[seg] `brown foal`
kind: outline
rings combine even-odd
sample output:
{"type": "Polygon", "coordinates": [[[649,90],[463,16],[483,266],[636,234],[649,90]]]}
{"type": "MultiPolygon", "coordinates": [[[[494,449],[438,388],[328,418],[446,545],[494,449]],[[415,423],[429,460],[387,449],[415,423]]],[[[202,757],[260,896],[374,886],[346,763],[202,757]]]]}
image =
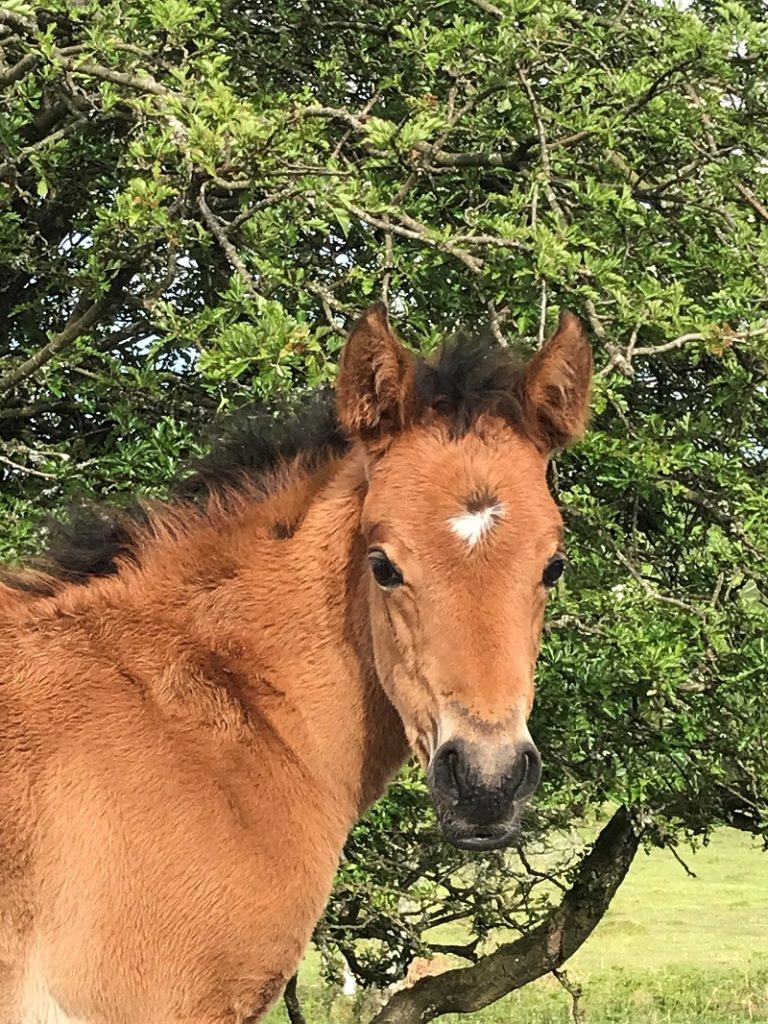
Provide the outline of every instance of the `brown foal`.
{"type": "Polygon", "coordinates": [[[425,767],[443,832],[456,845],[478,850],[507,845],[514,836],[522,807],[539,782],[540,759],[527,728],[546,595],[564,568],[561,518],[545,483],[548,455],[579,437],[585,427],[591,374],[591,352],[576,317],[564,313],[552,339],[522,368],[505,349],[450,341],[428,362],[411,355],[393,335],[382,307],[373,307],[356,323],[343,352],[331,436],[276,448],[268,470],[210,489],[203,503],[184,500],[151,509],[121,527],[109,568],[76,578],[64,571],[10,575],[0,590],[0,1024],[241,1024],[260,1020],[295,969],[324,906],[348,831],[413,749],[425,767]]]}

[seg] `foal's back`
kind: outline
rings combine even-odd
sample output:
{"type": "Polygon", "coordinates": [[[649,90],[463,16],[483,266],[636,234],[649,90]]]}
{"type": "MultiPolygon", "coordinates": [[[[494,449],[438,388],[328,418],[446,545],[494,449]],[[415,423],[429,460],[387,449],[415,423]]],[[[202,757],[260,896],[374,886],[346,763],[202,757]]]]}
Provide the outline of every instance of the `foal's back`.
{"type": "MultiPolygon", "coordinates": [[[[122,588],[118,581],[99,581],[46,599],[1,590],[0,619],[0,1024],[140,1024],[227,1024],[259,1018],[294,969],[325,900],[336,864],[338,839],[323,821],[323,841],[318,841],[318,810],[333,819],[321,788],[274,730],[237,696],[239,661],[250,652],[213,649],[178,622],[172,607],[139,588],[122,588]]],[[[348,823],[330,829],[342,837],[348,823]]]]}

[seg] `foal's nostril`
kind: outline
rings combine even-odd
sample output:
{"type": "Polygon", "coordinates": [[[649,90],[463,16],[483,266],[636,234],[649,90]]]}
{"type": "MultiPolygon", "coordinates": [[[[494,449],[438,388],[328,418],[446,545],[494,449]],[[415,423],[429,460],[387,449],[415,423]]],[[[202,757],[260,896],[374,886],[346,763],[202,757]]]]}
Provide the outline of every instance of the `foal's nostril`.
{"type": "Polygon", "coordinates": [[[458,742],[450,742],[442,746],[438,751],[433,760],[430,771],[434,783],[438,790],[453,803],[457,804],[466,798],[469,782],[467,761],[458,742]]]}
{"type": "Polygon", "coordinates": [[[524,799],[535,791],[539,783],[541,775],[541,760],[537,748],[531,744],[526,746],[518,758],[516,769],[508,779],[507,788],[510,798],[517,800],[524,799]]]}
{"type": "Polygon", "coordinates": [[[459,778],[459,758],[456,750],[450,750],[446,755],[446,766],[448,781],[455,794],[459,796],[461,792],[461,788],[459,778]]]}

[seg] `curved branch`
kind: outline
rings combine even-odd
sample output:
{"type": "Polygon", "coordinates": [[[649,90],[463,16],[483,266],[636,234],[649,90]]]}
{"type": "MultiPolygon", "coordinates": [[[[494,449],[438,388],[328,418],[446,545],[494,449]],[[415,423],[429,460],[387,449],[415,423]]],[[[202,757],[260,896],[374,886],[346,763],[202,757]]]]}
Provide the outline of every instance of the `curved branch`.
{"type": "Polygon", "coordinates": [[[421,980],[411,988],[397,992],[375,1017],[372,1024],[422,1024],[444,1014],[475,1012],[513,991],[561,966],[583,943],[601,920],[632,862],[638,847],[642,830],[636,813],[621,806],[600,833],[591,851],[582,861],[573,884],[560,903],[534,931],[513,942],[504,944],[473,966],[449,971],[421,980]]]}

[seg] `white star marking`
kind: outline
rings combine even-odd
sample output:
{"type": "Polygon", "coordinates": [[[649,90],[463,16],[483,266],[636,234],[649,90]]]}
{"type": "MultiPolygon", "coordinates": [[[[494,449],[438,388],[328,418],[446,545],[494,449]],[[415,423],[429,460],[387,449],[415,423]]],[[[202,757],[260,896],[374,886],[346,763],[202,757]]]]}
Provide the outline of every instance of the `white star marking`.
{"type": "Polygon", "coordinates": [[[504,515],[504,509],[503,505],[496,503],[477,511],[464,513],[449,519],[449,526],[452,532],[471,547],[475,546],[485,535],[491,531],[504,515]]]}

